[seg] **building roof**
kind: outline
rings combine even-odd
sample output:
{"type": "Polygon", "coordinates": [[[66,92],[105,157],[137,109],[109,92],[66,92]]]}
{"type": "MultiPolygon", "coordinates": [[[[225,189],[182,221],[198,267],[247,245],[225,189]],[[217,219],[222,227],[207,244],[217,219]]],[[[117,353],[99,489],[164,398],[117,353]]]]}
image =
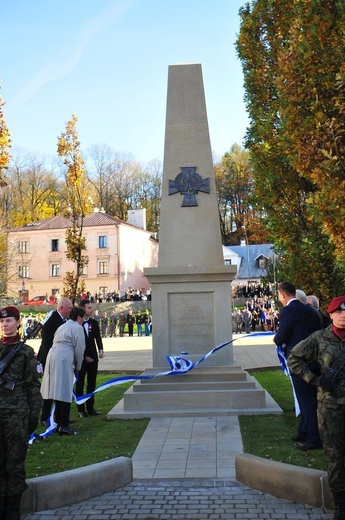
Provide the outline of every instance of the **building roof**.
{"type": "Polygon", "coordinates": [[[254,245],[224,246],[228,249],[241,257],[240,265],[235,279],[260,279],[261,276],[265,276],[267,273],[267,269],[260,269],[257,260],[262,256],[263,256],[272,261],[274,255],[273,248],[273,244],[252,244],[254,245]]]}
{"type": "MultiPolygon", "coordinates": [[[[71,227],[73,221],[63,216],[55,216],[28,224],[17,228],[13,228],[12,231],[18,231],[22,232],[36,230],[45,230],[62,229],[71,227]]],[[[83,228],[112,225],[126,225],[137,228],[137,227],[116,217],[111,216],[102,212],[93,212],[86,215],[84,219],[83,228]]]]}

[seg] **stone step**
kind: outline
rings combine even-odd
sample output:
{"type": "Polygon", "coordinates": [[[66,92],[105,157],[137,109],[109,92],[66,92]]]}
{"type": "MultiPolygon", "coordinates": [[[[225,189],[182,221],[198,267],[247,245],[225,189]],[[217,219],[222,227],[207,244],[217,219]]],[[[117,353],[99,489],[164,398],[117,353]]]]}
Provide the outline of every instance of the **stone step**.
{"type": "MultiPolygon", "coordinates": [[[[255,379],[239,367],[220,367],[197,367],[184,375],[162,376],[147,380],[136,381],[124,394],[123,398],[107,415],[107,419],[126,418],[202,415],[212,414],[220,415],[270,413],[282,413],[281,409],[268,393],[263,389],[255,379]]],[[[145,370],[144,375],[153,375],[160,373],[160,369],[156,367],[145,370]]]]}
{"type": "Polygon", "coordinates": [[[255,381],[202,381],[204,382],[196,381],[183,381],[179,380],[175,377],[175,382],[156,382],[157,377],[153,380],[144,380],[140,381],[140,384],[134,384],[132,388],[134,392],[141,392],[176,391],[176,392],[196,390],[225,390],[248,389],[255,389],[255,381]]]}
{"type": "Polygon", "coordinates": [[[262,408],[265,406],[265,391],[257,389],[221,390],[208,389],[182,390],[178,392],[174,389],[170,391],[165,390],[161,391],[140,392],[134,391],[132,386],[124,395],[124,410],[131,410],[139,409],[163,410],[167,411],[176,409],[178,403],[183,403],[184,408],[189,408],[196,409],[200,408],[215,409],[220,407],[225,409],[234,408],[253,408],[257,407],[262,408]]]}

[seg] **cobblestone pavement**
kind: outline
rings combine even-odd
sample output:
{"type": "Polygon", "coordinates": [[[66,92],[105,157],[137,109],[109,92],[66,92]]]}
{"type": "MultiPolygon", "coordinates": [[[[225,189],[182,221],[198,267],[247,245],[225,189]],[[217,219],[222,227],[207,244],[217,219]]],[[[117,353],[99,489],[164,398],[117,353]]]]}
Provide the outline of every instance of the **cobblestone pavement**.
{"type": "Polygon", "coordinates": [[[242,485],[235,481],[213,480],[184,480],[135,480],[130,484],[123,488],[90,500],[52,511],[44,511],[37,513],[23,516],[23,520],[155,520],[245,520],[249,519],[302,520],[329,520],[333,519],[333,513],[310,506],[298,505],[286,500],[278,499],[242,485]]]}

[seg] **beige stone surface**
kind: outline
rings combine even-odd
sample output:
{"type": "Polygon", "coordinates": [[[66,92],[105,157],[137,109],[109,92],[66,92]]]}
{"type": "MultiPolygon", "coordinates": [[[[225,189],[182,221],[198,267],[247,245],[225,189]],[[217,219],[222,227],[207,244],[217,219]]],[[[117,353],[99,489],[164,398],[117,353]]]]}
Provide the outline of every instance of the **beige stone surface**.
{"type": "MultiPolygon", "coordinates": [[[[211,349],[231,338],[231,322],[229,318],[231,307],[231,281],[235,273],[235,268],[224,265],[218,209],[201,65],[197,64],[187,64],[169,66],[165,141],[158,267],[145,269],[144,272],[151,284],[153,293],[152,310],[154,318],[153,339],[153,366],[164,366],[166,355],[177,355],[186,350],[194,362],[211,349]],[[193,167],[203,179],[209,178],[210,193],[196,192],[197,206],[181,207],[184,194],[176,193],[169,196],[169,182],[175,180],[182,167],[193,167]]],[[[205,361],[205,365],[232,366],[233,360],[231,345],[205,361]]]]}
{"type": "Polygon", "coordinates": [[[277,497],[287,499],[297,503],[304,503],[313,505],[319,507],[334,507],[334,502],[328,486],[327,472],[322,471],[269,460],[249,454],[238,454],[235,459],[236,479],[240,482],[254,489],[258,489],[264,493],[269,493],[277,497]]]}

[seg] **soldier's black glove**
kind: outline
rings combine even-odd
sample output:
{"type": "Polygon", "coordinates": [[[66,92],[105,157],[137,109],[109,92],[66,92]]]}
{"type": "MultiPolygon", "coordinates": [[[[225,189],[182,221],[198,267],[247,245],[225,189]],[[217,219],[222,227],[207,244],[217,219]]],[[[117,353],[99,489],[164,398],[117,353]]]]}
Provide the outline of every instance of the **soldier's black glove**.
{"type": "Polygon", "coordinates": [[[320,381],[320,385],[323,390],[330,391],[334,389],[334,385],[329,379],[324,376],[321,376],[320,381]]]}
{"type": "Polygon", "coordinates": [[[30,436],[37,428],[38,424],[38,417],[31,417],[30,415],[29,420],[29,432],[30,436]]]}
{"type": "Polygon", "coordinates": [[[334,389],[334,385],[329,379],[324,376],[314,377],[309,383],[315,386],[321,386],[322,389],[328,391],[330,391],[334,389]]]}
{"type": "Polygon", "coordinates": [[[320,376],[322,377],[314,377],[309,383],[315,386],[320,386],[323,390],[327,391],[331,391],[334,390],[334,385],[329,379],[324,376],[320,376]]]}

